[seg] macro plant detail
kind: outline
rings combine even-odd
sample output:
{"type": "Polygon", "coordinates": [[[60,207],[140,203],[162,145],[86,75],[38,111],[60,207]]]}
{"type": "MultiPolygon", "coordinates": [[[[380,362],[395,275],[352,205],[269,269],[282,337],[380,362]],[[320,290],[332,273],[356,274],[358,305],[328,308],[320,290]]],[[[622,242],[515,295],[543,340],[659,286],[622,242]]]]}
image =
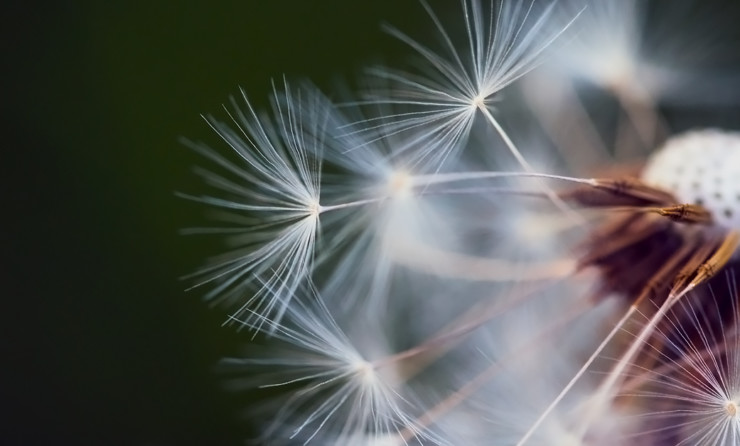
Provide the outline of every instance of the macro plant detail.
{"type": "MultiPolygon", "coordinates": [[[[213,209],[218,225],[187,229],[185,233],[218,236],[229,248],[187,279],[211,301],[229,311],[228,322],[249,334],[243,355],[225,359],[221,365],[230,386],[256,392],[250,415],[263,429],[258,444],[381,445],[740,445],[740,376],[737,287],[740,244],[740,133],[716,128],[678,131],[664,115],[671,93],[714,75],[696,64],[663,66],[645,53],[648,3],[640,0],[462,0],[456,25],[451,5],[419,4],[439,42],[437,47],[391,26],[385,30],[419,57],[419,65],[401,68],[375,67],[368,70],[367,90],[338,104],[308,82],[274,81],[269,112],[254,109],[244,92],[225,109],[226,121],[209,116],[204,119],[224,142],[221,148],[185,141],[209,163],[196,171],[210,191],[181,195],[213,209]],[[611,100],[591,104],[585,90],[611,100]],[[606,110],[614,119],[597,119],[606,110]]],[[[682,94],[680,102],[689,107],[693,98],[682,94]]]]}

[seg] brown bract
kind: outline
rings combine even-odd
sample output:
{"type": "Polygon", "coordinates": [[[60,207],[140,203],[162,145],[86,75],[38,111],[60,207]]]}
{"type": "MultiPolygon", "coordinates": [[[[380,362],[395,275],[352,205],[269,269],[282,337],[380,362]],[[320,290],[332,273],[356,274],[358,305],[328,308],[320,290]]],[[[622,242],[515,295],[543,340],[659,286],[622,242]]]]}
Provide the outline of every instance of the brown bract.
{"type": "Polygon", "coordinates": [[[648,185],[636,178],[596,179],[593,186],[580,186],[560,194],[565,201],[589,208],[604,208],[613,213],[585,239],[578,249],[582,253],[578,268],[596,267],[602,273],[602,281],[595,297],[600,298],[616,293],[636,306],[648,298],[658,307],[671,295],[681,294],[708,280],[729,263],[740,242],[740,234],[714,224],[711,213],[700,205],[680,203],[671,193],[648,185]]]}

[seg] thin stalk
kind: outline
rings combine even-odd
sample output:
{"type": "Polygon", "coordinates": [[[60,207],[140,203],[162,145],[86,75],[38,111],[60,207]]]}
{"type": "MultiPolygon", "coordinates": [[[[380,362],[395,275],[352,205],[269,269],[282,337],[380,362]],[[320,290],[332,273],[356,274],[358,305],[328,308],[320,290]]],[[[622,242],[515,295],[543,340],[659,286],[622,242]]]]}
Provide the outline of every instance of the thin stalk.
{"type": "Polygon", "coordinates": [[[668,298],[643,328],[635,340],[621,357],[616,365],[601,384],[597,390],[590,404],[594,405],[594,410],[588,410],[585,414],[585,420],[582,421],[580,436],[583,436],[593,420],[598,414],[605,403],[609,402],[615,395],[615,390],[620,383],[620,380],[624,379],[624,373],[628,366],[630,366],[637,355],[642,349],[649,338],[655,331],[658,325],[673,305],[691,289],[691,287],[687,287],[681,292],[677,294],[672,294],[668,298]]]}
{"type": "MultiPolygon", "coordinates": [[[[534,169],[526,160],[505,131],[500,125],[490,112],[483,101],[478,101],[478,108],[501,137],[513,155],[524,169],[529,173],[533,173],[534,169]]],[[[541,187],[551,201],[562,211],[576,222],[581,223],[585,223],[584,218],[570,208],[557,194],[544,184],[540,183],[541,187]]]]}
{"type": "Polygon", "coordinates": [[[575,375],[539,417],[519,441],[515,446],[521,446],[525,444],[544,421],[568,393],[606,347],[609,343],[636,311],[637,307],[634,303],[607,335],[605,338],[575,375]]]}
{"type": "MultiPolygon", "coordinates": [[[[421,189],[415,193],[419,196],[424,195],[432,195],[438,192],[426,190],[427,186],[467,181],[499,178],[524,177],[530,177],[542,179],[552,179],[571,182],[593,186],[598,186],[597,180],[590,178],[580,178],[533,172],[507,172],[484,171],[480,172],[468,172],[442,173],[437,174],[412,176],[410,184],[414,188],[421,189]]],[[[319,214],[332,211],[380,203],[391,197],[389,196],[380,196],[378,197],[370,198],[332,205],[323,205],[316,207],[319,214]]],[[[553,191],[547,189],[543,192],[550,198],[554,195],[562,204],[562,200],[555,195],[553,191]]],[[[582,216],[578,215],[578,223],[585,223],[582,216]]]]}

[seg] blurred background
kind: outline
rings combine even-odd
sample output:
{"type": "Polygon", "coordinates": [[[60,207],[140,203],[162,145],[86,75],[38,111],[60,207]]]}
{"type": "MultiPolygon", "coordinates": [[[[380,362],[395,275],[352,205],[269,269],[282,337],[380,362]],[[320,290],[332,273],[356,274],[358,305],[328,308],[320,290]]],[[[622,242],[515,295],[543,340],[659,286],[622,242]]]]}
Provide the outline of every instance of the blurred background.
{"type": "MultiPolygon", "coordinates": [[[[219,358],[235,353],[249,335],[221,327],[225,314],[202,303],[198,289],[189,293],[180,277],[194,270],[213,249],[202,240],[177,235],[180,228],[202,223],[203,208],[175,197],[175,190],[197,192],[198,179],[190,170],[201,160],[177,141],[180,136],[215,142],[200,113],[221,113],[221,105],[242,86],[258,108],[267,104],[271,79],[310,79],[327,91],[340,79],[351,79],[370,62],[395,63],[408,49],[379,30],[384,20],[415,36],[431,36],[429,21],[417,1],[378,0],[370,2],[340,0],[296,1],[258,1],[188,2],[11,2],[0,38],[4,65],[2,169],[5,182],[3,202],[3,306],[0,332],[2,359],[0,445],[71,444],[142,445],[242,445],[254,428],[240,414],[250,400],[225,391],[214,366],[219,358]]],[[[710,124],[736,111],[735,106],[690,111],[710,124]]]]}
{"type": "Polygon", "coordinates": [[[226,391],[213,367],[220,357],[233,353],[249,337],[221,327],[226,313],[203,304],[200,291],[184,292],[189,283],[178,278],[195,270],[214,249],[203,240],[179,235],[178,229],[203,223],[204,208],[174,197],[175,191],[199,192],[200,180],[190,169],[203,160],[177,141],[179,137],[215,142],[200,113],[221,114],[221,105],[242,86],[258,108],[267,105],[271,79],[310,79],[325,88],[339,77],[353,78],[365,63],[402,46],[379,30],[383,19],[408,29],[425,20],[416,1],[324,2],[287,1],[163,2],[17,2],[9,8],[0,41],[4,61],[3,154],[4,187],[3,280],[1,405],[6,407],[0,426],[0,444],[242,445],[251,428],[239,413],[250,401],[226,391]]]}

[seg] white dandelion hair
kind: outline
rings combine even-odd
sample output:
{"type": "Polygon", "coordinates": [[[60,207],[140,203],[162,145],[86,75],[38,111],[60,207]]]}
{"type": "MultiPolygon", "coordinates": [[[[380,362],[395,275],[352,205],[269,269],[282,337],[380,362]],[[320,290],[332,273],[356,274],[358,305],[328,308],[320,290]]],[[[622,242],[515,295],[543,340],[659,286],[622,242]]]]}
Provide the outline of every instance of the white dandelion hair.
{"type": "MultiPolygon", "coordinates": [[[[740,133],[716,128],[678,132],[665,116],[671,93],[691,86],[701,66],[666,66],[649,58],[648,5],[638,0],[547,1],[543,0],[463,0],[457,9],[448,4],[431,6],[422,0],[419,7],[438,39],[419,39],[389,25],[386,30],[418,58],[415,66],[370,68],[365,91],[336,103],[307,82],[273,82],[270,110],[257,110],[243,93],[224,108],[223,117],[204,117],[223,142],[220,147],[186,141],[205,161],[197,170],[205,190],[180,195],[212,209],[213,223],[184,232],[218,237],[227,248],[187,279],[211,302],[227,311],[226,321],[246,335],[244,351],[222,361],[227,385],[249,391],[249,420],[260,429],[258,444],[351,445],[740,445],[740,373],[736,274],[740,266],[740,133]]],[[[688,33],[690,16],[679,21],[688,33]]]]}

